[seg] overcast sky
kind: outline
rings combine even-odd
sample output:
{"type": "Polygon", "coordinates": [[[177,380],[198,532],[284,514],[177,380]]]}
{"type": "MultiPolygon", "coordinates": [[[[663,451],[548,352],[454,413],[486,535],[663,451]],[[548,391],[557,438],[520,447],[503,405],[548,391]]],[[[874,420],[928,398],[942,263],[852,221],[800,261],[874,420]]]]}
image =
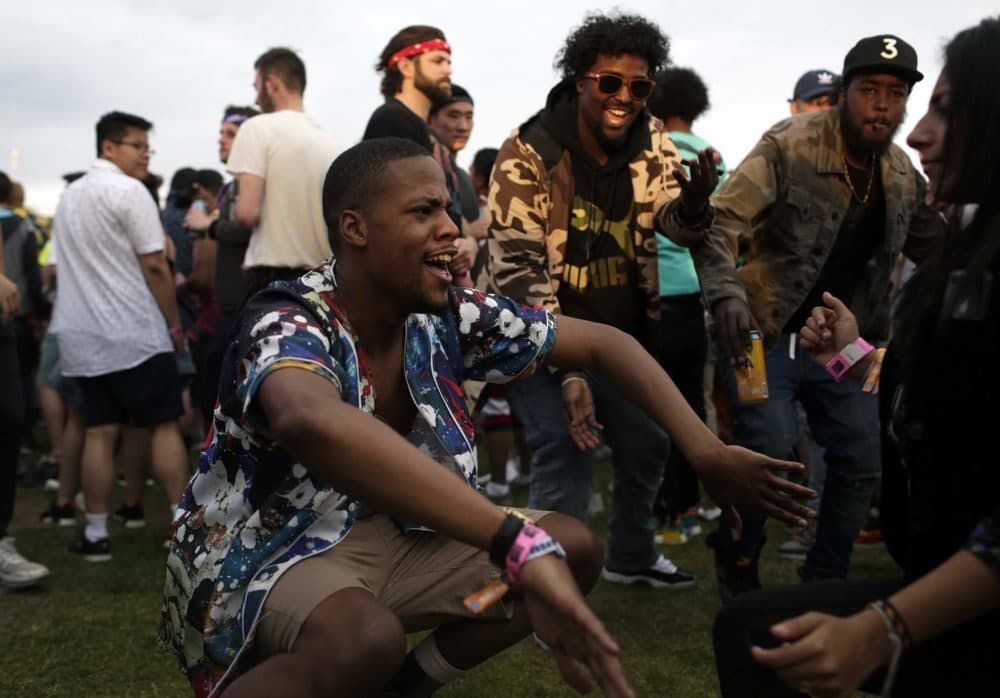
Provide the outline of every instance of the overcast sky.
{"type": "MultiPolygon", "coordinates": [[[[453,80],[469,90],[475,100],[475,130],[459,161],[466,166],[477,148],[497,145],[524,119],[541,107],[557,76],[551,64],[557,50],[588,9],[608,11],[614,4],[496,0],[484,3],[429,0],[336,2],[298,0],[221,2],[92,0],[86,3],[64,0],[36,0],[30,3],[2,3],[0,18],[5,34],[0,46],[0,166],[25,184],[28,204],[43,213],[53,212],[62,188],[61,173],[87,168],[95,156],[94,125],[101,114],[116,109],[137,113],[154,122],[152,170],[168,177],[181,166],[217,167],[216,134],[224,105],[253,103],[253,60],[268,47],[285,45],[298,50],[307,65],[306,109],[346,147],[359,140],[371,111],[381,103],[374,61],[392,34],[408,24],[432,24],[443,29],[453,47],[453,80]]],[[[954,33],[997,11],[996,0],[966,0],[948,4],[926,0],[843,0],[821,4],[799,1],[717,2],[713,0],[674,2],[633,0],[616,6],[654,20],[671,40],[671,62],[696,69],[709,87],[712,109],[694,126],[734,167],[768,126],[787,115],[787,99],[798,76],[809,68],[826,68],[839,72],[845,54],[860,37],[894,32],[915,46],[925,78],[912,93],[908,119],[896,139],[901,141],[923,111],[941,63],[941,49],[954,33]]]]}

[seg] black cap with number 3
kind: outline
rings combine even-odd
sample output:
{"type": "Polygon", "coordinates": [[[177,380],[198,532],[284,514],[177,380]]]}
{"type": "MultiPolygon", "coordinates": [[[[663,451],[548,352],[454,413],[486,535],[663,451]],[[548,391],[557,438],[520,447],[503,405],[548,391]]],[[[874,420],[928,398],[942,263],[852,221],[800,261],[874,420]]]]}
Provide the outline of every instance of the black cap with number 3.
{"type": "Polygon", "coordinates": [[[878,35],[861,39],[846,55],[842,73],[845,86],[849,83],[854,74],[861,73],[886,73],[898,75],[911,85],[923,79],[923,74],[917,70],[917,54],[914,48],[902,39],[893,35],[878,35]]]}

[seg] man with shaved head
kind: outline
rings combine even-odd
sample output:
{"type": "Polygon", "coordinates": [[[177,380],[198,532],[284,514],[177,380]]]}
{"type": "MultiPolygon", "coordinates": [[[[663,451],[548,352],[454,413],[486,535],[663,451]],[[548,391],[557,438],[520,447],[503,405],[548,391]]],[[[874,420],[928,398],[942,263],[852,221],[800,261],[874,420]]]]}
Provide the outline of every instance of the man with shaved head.
{"type": "Polygon", "coordinates": [[[336,262],[332,258],[292,282],[273,285],[249,300],[224,366],[215,432],[180,503],[169,547],[162,633],[179,657],[198,695],[372,695],[387,690],[403,695],[425,695],[534,631],[552,648],[563,677],[579,690],[587,686],[583,663],[608,695],[630,696],[614,642],[582,600],[600,572],[602,548],[583,524],[557,513],[503,510],[478,493],[474,430],[461,387],[464,378],[503,383],[524,377],[546,362],[576,368],[598,365],[675,435],[719,503],[782,501],[785,520],[796,520],[806,510],[780,494],[805,491],[774,474],[784,464],[720,444],[689,409],[669,379],[636,342],[611,327],[565,318],[500,297],[453,286],[449,267],[457,234],[441,169],[422,147],[404,139],[365,140],[338,157],[327,174],[323,190],[324,213],[336,262]],[[434,630],[407,656],[405,632],[434,630]]]}

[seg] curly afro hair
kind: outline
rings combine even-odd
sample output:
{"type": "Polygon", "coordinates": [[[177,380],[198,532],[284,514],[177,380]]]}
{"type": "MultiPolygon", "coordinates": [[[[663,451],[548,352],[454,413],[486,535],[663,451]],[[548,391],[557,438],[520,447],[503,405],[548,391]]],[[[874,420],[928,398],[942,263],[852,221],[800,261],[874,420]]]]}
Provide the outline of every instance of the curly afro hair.
{"type": "Polygon", "coordinates": [[[561,71],[564,79],[579,79],[595,62],[600,54],[616,56],[627,54],[641,57],[647,61],[651,75],[657,71],[668,62],[669,41],[657,25],[637,15],[616,13],[612,15],[588,14],[581,25],[568,36],[564,46],[557,55],[554,64],[555,68],[561,71]]]}
{"type": "Polygon", "coordinates": [[[691,124],[710,107],[707,87],[698,75],[689,68],[670,67],[665,69],[656,75],[656,88],[646,103],[649,112],[662,120],[677,116],[691,124]]]}

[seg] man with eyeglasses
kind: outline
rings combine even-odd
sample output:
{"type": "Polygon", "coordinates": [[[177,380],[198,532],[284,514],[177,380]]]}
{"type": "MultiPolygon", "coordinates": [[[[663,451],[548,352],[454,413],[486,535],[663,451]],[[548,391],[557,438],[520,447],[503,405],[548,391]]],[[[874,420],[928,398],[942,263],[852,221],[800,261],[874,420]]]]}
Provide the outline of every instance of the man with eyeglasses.
{"type": "Polygon", "coordinates": [[[74,377],[83,393],[86,427],[82,466],[82,487],[87,506],[86,527],[69,547],[90,563],[111,560],[111,548],[107,525],[115,443],[123,423],[152,430],[151,463],[172,504],[178,502],[188,475],[187,457],[176,419],[182,414],[181,389],[175,354],[182,351],[184,342],[172,277],[164,255],[165,237],[157,207],[141,180],[147,175],[151,149],[147,140],[152,123],[130,113],[112,112],[102,117],[96,126],[98,158],[85,175],[66,188],[55,215],[50,264],[56,265],[59,289],[49,330],[58,336],[63,375],[74,377]]]}
{"type": "MultiPolygon", "coordinates": [[[[644,104],[655,86],[651,76],[668,61],[668,41],[653,23],[633,15],[591,15],[570,35],[557,60],[563,78],[549,94],[545,107],[504,143],[496,160],[489,202],[489,274],[493,289],[531,305],[540,305],[553,312],[610,325],[640,340],[654,356],[659,314],[655,228],[684,245],[699,239],[714,215],[708,198],[718,180],[710,149],[691,162],[691,178],[684,177],[677,151],[660,121],[649,116],[644,104]]],[[[643,583],[658,588],[692,588],[696,579],[659,554],[654,543],[653,505],[670,445],[668,436],[599,373],[541,371],[509,390],[510,403],[525,425],[527,442],[536,454],[530,485],[530,506],[559,511],[585,521],[590,500],[597,430],[603,429],[614,460],[614,506],[604,578],[624,584],[643,583]]]]}

